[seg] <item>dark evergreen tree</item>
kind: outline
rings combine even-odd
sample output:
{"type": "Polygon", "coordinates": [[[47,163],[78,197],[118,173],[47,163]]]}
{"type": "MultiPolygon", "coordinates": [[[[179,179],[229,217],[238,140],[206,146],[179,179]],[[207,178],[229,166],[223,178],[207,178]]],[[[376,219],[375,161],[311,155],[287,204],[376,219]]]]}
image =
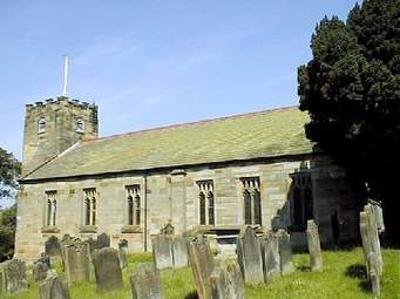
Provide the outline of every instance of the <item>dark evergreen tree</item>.
{"type": "Polygon", "coordinates": [[[307,137],[318,144],[321,149],[335,158],[337,162],[344,166],[349,176],[358,181],[360,185],[369,184],[368,196],[384,202],[385,219],[388,232],[397,237],[400,235],[399,221],[395,218],[396,206],[400,196],[397,186],[397,173],[400,168],[400,0],[365,0],[361,6],[357,4],[350,12],[346,23],[335,17],[329,19],[325,17],[317,26],[311,40],[312,60],[298,69],[298,91],[300,98],[300,109],[310,113],[311,121],[305,128],[307,137]]]}

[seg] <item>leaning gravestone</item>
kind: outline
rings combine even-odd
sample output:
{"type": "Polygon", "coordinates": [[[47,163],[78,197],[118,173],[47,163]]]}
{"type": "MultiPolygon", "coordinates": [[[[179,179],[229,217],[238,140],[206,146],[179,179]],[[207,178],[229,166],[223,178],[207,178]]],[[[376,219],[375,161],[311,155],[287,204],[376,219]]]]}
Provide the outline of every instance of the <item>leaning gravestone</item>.
{"type": "Polygon", "coordinates": [[[96,248],[99,249],[105,248],[106,247],[110,247],[110,237],[104,232],[98,236],[97,239],[97,244],[96,248]]]}
{"type": "Polygon", "coordinates": [[[189,260],[191,265],[192,270],[195,284],[197,290],[198,298],[201,299],[209,299],[211,296],[211,287],[210,283],[209,278],[214,268],[214,262],[208,241],[208,240],[199,234],[198,236],[189,240],[188,243],[189,260]]]}
{"type": "Polygon", "coordinates": [[[264,243],[262,247],[263,249],[264,268],[265,280],[266,282],[270,281],[274,277],[280,275],[280,264],[279,245],[278,238],[276,234],[271,231],[266,234],[266,235],[263,241],[264,243]]]}
{"type": "Polygon", "coordinates": [[[46,255],[52,257],[57,256],[61,256],[61,250],[60,243],[57,237],[55,236],[51,236],[45,243],[45,251],[46,255]]]}
{"type": "Polygon", "coordinates": [[[369,252],[368,257],[367,256],[369,273],[368,273],[371,284],[372,293],[379,298],[380,294],[380,276],[378,270],[379,272],[379,261],[375,253],[373,252],[369,252]]]}
{"type": "Polygon", "coordinates": [[[238,261],[246,284],[259,284],[264,282],[263,265],[262,257],[261,252],[260,243],[257,237],[254,229],[249,226],[245,226],[247,227],[242,228],[239,234],[237,241],[237,247],[238,261]]]}
{"type": "Polygon", "coordinates": [[[225,260],[215,267],[209,278],[210,283],[211,287],[211,298],[214,299],[226,298],[233,299],[244,299],[244,283],[240,268],[236,261],[232,260],[231,261],[225,260]]]}
{"type": "Polygon", "coordinates": [[[173,262],[173,264],[174,268],[178,268],[185,267],[188,265],[188,256],[187,243],[186,239],[182,236],[173,236],[172,239],[173,262]]]}
{"type": "Polygon", "coordinates": [[[87,243],[76,243],[78,244],[63,246],[62,249],[63,255],[63,259],[67,280],[69,284],[76,281],[90,281],[90,256],[89,247],[87,243]]]}
{"type": "Polygon", "coordinates": [[[164,299],[163,293],[161,279],[158,271],[153,264],[149,263],[141,264],[133,274],[130,279],[132,295],[132,299],[164,299]]]}
{"type": "Polygon", "coordinates": [[[312,220],[308,220],[307,223],[307,228],[306,232],[307,238],[308,249],[310,256],[310,266],[312,271],[321,271],[323,267],[322,257],[320,244],[320,240],[319,236],[318,227],[314,221],[312,220]]]}
{"type": "Polygon", "coordinates": [[[35,261],[32,267],[33,278],[35,282],[41,281],[45,279],[47,275],[47,271],[49,270],[48,264],[47,264],[40,260],[36,260],[38,261],[35,261]]]}
{"type": "Polygon", "coordinates": [[[14,294],[25,290],[28,288],[27,273],[26,275],[27,268],[25,262],[17,259],[14,259],[7,261],[2,264],[2,273],[3,287],[0,287],[4,293],[14,294]]]}
{"type": "Polygon", "coordinates": [[[94,253],[93,260],[97,287],[97,291],[104,292],[117,290],[123,287],[122,273],[121,271],[119,258],[117,250],[112,248],[103,248],[98,251],[94,253]]]}
{"type": "Polygon", "coordinates": [[[153,237],[152,240],[153,257],[155,262],[156,268],[160,270],[168,268],[173,267],[173,261],[172,240],[172,236],[161,234],[153,237]]]}
{"type": "Polygon", "coordinates": [[[40,299],[69,299],[70,297],[69,291],[67,283],[59,278],[54,270],[49,270],[47,277],[41,285],[39,290],[40,292],[40,299]]]}
{"type": "Polygon", "coordinates": [[[128,265],[127,259],[128,249],[128,241],[125,239],[121,239],[123,240],[120,240],[118,245],[119,249],[119,253],[120,265],[122,269],[125,269],[128,265]]]}
{"type": "Polygon", "coordinates": [[[287,231],[283,229],[279,229],[277,233],[278,238],[279,246],[280,264],[281,272],[283,275],[291,273],[294,271],[294,267],[292,259],[293,255],[292,254],[292,250],[290,240],[290,236],[287,232],[287,231]]]}

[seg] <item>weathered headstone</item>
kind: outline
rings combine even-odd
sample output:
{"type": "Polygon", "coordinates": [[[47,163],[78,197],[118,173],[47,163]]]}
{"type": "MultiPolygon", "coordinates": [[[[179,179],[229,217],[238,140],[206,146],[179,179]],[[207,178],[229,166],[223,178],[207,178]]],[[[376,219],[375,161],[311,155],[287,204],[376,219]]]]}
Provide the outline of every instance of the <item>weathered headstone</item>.
{"type": "Polygon", "coordinates": [[[215,266],[214,269],[209,278],[210,283],[211,287],[211,298],[214,299],[226,298],[233,299],[244,299],[244,283],[240,268],[236,261],[226,261],[221,261],[221,264],[215,266]]]}
{"type": "Polygon", "coordinates": [[[45,253],[41,253],[41,257],[39,258],[39,262],[40,261],[48,266],[48,268],[51,268],[51,261],[49,256],[45,253]]]}
{"type": "Polygon", "coordinates": [[[97,239],[97,249],[101,249],[106,247],[110,247],[110,237],[104,232],[98,236],[97,239]]]}
{"type": "Polygon", "coordinates": [[[96,280],[97,290],[101,292],[112,291],[117,290],[123,287],[122,273],[121,271],[119,258],[117,250],[112,248],[102,248],[94,253],[93,257],[93,261],[95,273],[96,280]]]}
{"type": "Polygon", "coordinates": [[[307,223],[307,228],[306,232],[307,238],[308,249],[310,257],[310,266],[312,271],[321,271],[323,267],[323,264],[320,244],[320,240],[319,236],[318,227],[314,221],[312,220],[308,220],[307,223]]]}
{"type": "Polygon", "coordinates": [[[375,296],[379,297],[380,295],[380,276],[378,270],[379,272],[379,261],[375,253],[374,252],[370,252],[367,257],[368,261],[368,265],[369,273],[368,273],[371,284],[372,292],[375,296]]]}
{"type": "Polygon", "coordinates": [[[89,245],[90,253],[93,253],[97,248],[97,241],[90,237],[89,239],[85,240],[85,243],[86,241],[89,245]]]}
{"type": "Polygon", "coordinates": [[[89,247],[87,243],[82,242],[74,245],[68,245],[62,247],[63,256],[63,260],[66,274],[67,280],[69,284],[76,281],[90,281],[90,256],[89,247]]]}
{"type": "Polygon", "coordinates": [[[173,227],[171,223],[167,223],[164,227],[161,228],[160,233],[160,234],[167,235],[174,235],[175,230],[174,225],[173,227]]]}
{"type": "Polygon", "coordinates": [[[32,267],[33,278],[35,282],[41,281],[45,279],[47,275],[47,272],[49,269],[48,265],[40,260],[36,261],[35,261],[32,267]]]}
{"type": "Polygon", "coordinates": [[[158,271],[153,264],[149,263],[145,263],[138,266],[137,270],[133,274],[130,279],[132,295],[132,299],[164,299],[163,293],[160,275],[158,271]]]}
{"type": "Polygon", "coordinates": [[[13,294],[24,291],[28,288],[27,273],[26,275],[27,268],[25,262],[17,259],[13,259],[8,261],[7,261],[2,264],[2,276],[3,284],[2,291],[5,293],[13,294]]]}
{"type": "Polygon", "coordinates": [[[270,280],[274,277],[280,275],[281,270],[280,269],[280,264],[279,245],[278,238],[276,234],[272,232],[268,232],[265,237],[263,241],[264,242],[262,247],[263,249],[264,271],[265,280],[266,282],[270,280]]]}
{"type": "Polygon", "coordinates": [[[237,247],[238,261],[246,284],[259,284],[264,282],[263,265],[260,243],[257,237],[254,229],[249,226],[245,226],[247,227],[242,228],[239,234],[237,241],[237,247]]]}
{"type": "Polygon", "coordinates": [[[160,270],[168,268],[173,267],[173,261],[172,240],[172,236],[165,235],[163,234],[159,234],[161,235],[157,235],[152,238],[152,245],[153,255],[156,267],[156,268],[160,270]]]}
{"type": "Polygon", "coordinates": [[[128,251],[128,241],[125,239],[123,239],[119,241],[118,245],[119,249],[119,253],[120,265],[122,269],[125,269],[128,265],[127,257],[128,251]]]}
{"type": "Polygon", "coordinates": [[[69,299],[70,297],[69,291],[67,283],[59,278],[54,270],[49,270],[48,274],[46,278],[42,284],[41,283],[39,291],[40,293],[40,299],[69,299]]]}
{"type": "Polygon", "coordinates": [[[57,237],[55,236],[51,236],[45,243],[45,254],[51,257],[56,256],[61,256],[61,250],[60,243],[57,237]]]}
{"type": "Polygon", "coordinates": [[[283,275],[291,273],[294,271],[294,267],[292,259],[292,250],[290,240],[290,235],[283,229],[279,229],[277,233],[278,238],[279,246],[280,264],[281,272],[283,275]]]}
{"type": "Polygon", "coordinates": [[[197,291],[198,297],[200,299],[209,299],[211,296],[211,287],[210,283],[209,278],[214,268],[214,262],[208,241],[200,235],[189,240],[188,243],[189,260],[190,262],[197,291]]]}
{"type": "Polygon", "coordinates": [[[185,238],[181,236],[173,236],[172,239],[173,262],[174,269],[175,268],[179,268],[183,267],[188,266],[188,257],[187,242],[185,238]]]}

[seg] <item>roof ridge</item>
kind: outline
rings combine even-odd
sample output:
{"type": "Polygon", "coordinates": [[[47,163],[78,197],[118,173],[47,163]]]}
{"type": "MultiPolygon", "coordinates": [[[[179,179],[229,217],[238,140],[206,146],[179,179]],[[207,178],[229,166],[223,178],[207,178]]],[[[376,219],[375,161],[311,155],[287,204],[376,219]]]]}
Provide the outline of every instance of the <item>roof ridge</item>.
{"type": "Polygon", "coordinates": [[[81,141],[86,143],[91,142],[100,141],[109,139],[133,135],[148,132],[162,130],[167,129],[171,129],[191,126],[201,124],[221,121],[229,119],[239,118],[249,116],[254,116],[258,115],[265,114],[277,111],[281,111],[293,109],[299,107],[296,105],[291,105],[293,106],[280,107],[263,110],[231,115],[214,118],[210,118],[201,120],[184,123],[180,123],[162,126],[146,129],[124,133],[95,138],[82,139],[81,141]]]}

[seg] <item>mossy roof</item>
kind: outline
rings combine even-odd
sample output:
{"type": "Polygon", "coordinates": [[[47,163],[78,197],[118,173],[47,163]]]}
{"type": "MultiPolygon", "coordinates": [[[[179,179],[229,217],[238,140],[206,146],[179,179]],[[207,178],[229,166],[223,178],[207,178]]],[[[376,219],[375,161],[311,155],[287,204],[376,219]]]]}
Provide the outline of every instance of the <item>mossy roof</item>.
{"type": "Polygon", "coordinates": [[[306,113],[299,111],[297,107],[291,107],[226,117],[203,121],[134,132],[126,134],[81,141],[51,161],[24,178],[24,180],[66,177],[138,170],[145,170],[168,167],[175,167],[208,163],[222,162],[312,153],[312,144],[306,137],[304,131],[304,124],[310,119],[306,113]]]}

